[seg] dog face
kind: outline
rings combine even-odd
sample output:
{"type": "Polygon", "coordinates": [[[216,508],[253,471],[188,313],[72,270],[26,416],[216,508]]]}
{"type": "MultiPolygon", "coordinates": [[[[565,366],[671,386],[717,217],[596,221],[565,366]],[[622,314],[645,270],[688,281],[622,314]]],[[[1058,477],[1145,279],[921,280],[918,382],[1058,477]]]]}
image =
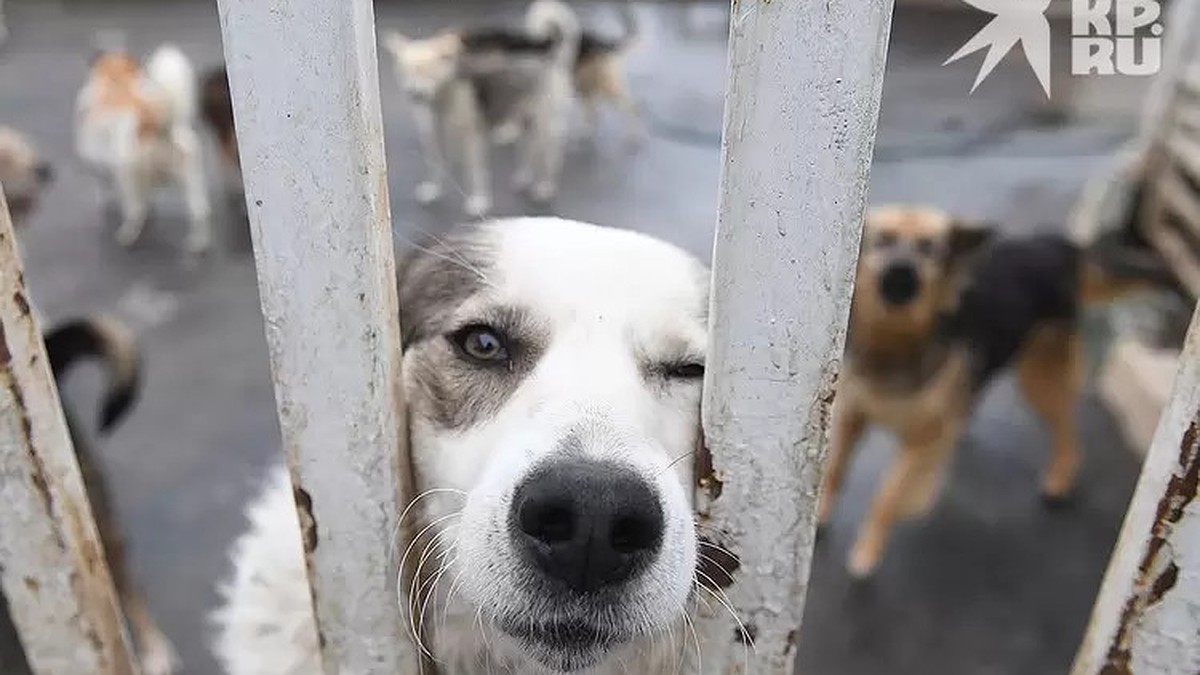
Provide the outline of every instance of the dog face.
{"type": "Polygon", "coordinates": [[[426,39],[416,40],[392,32],[385,35],[384,44],[395,60],[402,80],[401,84],[412,101],[427,104],[431,102],[440,88],[455,76],[462,43],[456,33],[446,33],[426,39]]]}
{"type": "Polygon", "coordinates": [[[42,191],[53,179],[54,172],[50,164],[42,159],[27,138],[11,128],[0,127],[0,188],[3,189],[14,224],[19,226],[36,205],[42,191]]]}
{"type": "Polygon", "coordinates": [[[960,281],[961,262],[989,237],[993,228],[989,225],[958,220],[936,209],[905,206],[885,206],[871,210],[867,217],[854,294],[854,313],[859,320],[883,320],[916,333],[924,333],[931,329],[938,314],[950,307],[955,301],[960,281]]]}
{"type": "Polygon", "coordinates": [[[560,672],[591,667],[634,640],[665,631],[680,617],[691,592],[697,555],[690,486],[699,426],[699,408],[706,341],[707,273],[701,264],[674,247],[638,234],[549,218],[502,221],[456,238],[436,253],[419,256],[405,267],[400,289],[405,346],[404,371],[414,468],[419,489],[462,492],[462,496],[438,493],[423,501],[425,522],[453,544],[446,578],[456,578],[449,598],[489,623],[506,649],[538,667],[560,672]]]}

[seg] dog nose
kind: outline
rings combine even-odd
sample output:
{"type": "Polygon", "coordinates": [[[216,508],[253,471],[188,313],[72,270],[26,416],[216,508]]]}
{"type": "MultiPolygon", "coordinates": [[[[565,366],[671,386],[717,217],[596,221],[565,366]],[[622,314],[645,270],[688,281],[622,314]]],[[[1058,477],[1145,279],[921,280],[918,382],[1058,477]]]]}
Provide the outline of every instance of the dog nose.
{"type": "Polygon", "coordinates": [[[907,304],[916,297],[919,284],[919,279],[915,267],[909,263],[893,263],[881,274],[879,282],[879,292],[884,301],[891,305],[900,306],[907,304]]]}
{"type": "Polygon", "coordinates": [[[35,175],[39,183],[43,184],[48,183],[54,179],[54,168],[47,162],[40,162],[35,168],[35,175]]]}
{"type": "Polygon", "coordinates": [[[517,545],[547,577],[563,583],[576,592],[591,593],[632,579],[654,559],[662,544],[664,520],[660,501],[649,485],[631,470],[611,463],[585,460],[569,460],[552,463],[536,470],[516,489],[510,513],[510,526],[517,545]]]}

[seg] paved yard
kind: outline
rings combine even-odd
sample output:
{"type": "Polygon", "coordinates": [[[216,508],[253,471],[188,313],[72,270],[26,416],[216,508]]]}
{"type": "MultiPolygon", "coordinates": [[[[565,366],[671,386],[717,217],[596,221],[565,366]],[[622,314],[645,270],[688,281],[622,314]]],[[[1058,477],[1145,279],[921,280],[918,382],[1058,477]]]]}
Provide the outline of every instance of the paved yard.
{"type": "MultiPolygon", "coordinates": [[[[8,0],[13,39],[0,52],[0,121],[31,133],[58,167],[59,178],[21,240],[34,301],[52,319],[101,309],[116,312],[138,328],[145,343],[145,392],[135,413],[101,448],[132,543],[134,565],[163,624],[182,652],[189,675],[217,673],[205,643],[215,584],[226,570],[225,547],[243,525],[240,508],[277,452],[278,436],[252,265],[243,224],[226,208],[219,213],[220,253],[198,268],[181,268],[177,251],[185,229],[180,202],[164,197],[143,241],[132,252],[118,249],[71,150],[72,98],[86,71],[91,33],[100,28],[125,28],[135,49],[146,52],[162,40],[176,40],[202,68],[220,62],[215,2],[113,2],[8,0]]],[[[949,491],[930,519],[901,528],[876,581],[852,587],[842,568],[849,540],[893,445],[875,435],[858,461],[831,531],[819,545],[800,656],[801,671],[814,675],[1060,675],[1073,655],[1135,479],[1138,464],[1120,443],[1112,421],[1091,397],[1081,406],[1087,460],[1077,501],[1068,509],[1047,512],[1036,497],[1036,475],[1047,453],[1047,436],[1004,380],[988,396],[957,456],[949,491]]],[[[930,201],[969,215],[996,218],[1016,231],[1059,227],[1084,180],[1129,129],[1128,118],[1119,114],[1130,95],[1117,82],[1094,113],[1059,123],[1025,65],[1007,60],[973,96],[966,96],[980,59],[939,66],[985,20],[983,16],[902,11],[895,24],[871,200],[930,201]]],[[[639,154],[626,153],[616,141],[618,124],[611,119],[608,143],[572,150],[555,213],[650,232],[708,257],[715,215],[725,51],[720,8],[698,6],[686,31],[681,9],[643,6],[647,39],[631,61],[632,83],[647,113],[653,139],[639,154]]],[[[410,198],[419,170],[416,145],[390,64],[381,64],[384,113],[396,238],[401,249],[458,219],[455,203],[424,212],[410,198]]],[[[379,2],[379,25],[421,35],[453,20],[514,16],[513,2],[379,2]]],[[[100,379],[96,371],[82,372],[68,384],[75,406],[91,406],[100,379]]],[[[617,31],[612,8],[588,2],[589,17],[617,31]]],[[[528,210],[500,186],[497,204],[502,215],[528,210]]]]}

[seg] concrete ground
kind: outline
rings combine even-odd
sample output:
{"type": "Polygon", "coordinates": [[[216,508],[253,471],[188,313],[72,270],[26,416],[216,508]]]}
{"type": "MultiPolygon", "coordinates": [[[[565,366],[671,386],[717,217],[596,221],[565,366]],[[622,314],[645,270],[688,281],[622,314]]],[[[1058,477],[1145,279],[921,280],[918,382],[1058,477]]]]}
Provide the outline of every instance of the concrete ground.
{"type": "MultiPolygon", "coordinates": [[[[94,30],[124,28],[138,52],[173,39],[203,68],[221,61],[215,2],[8,1],[12,39],[0,52],[0,121],[30,133],[58,168],[58,179],[21,238],[27,278],[39,309],[51,319],[100,310],[117,313],[140,331],[145,351],[145,390],[135,414],[100,446],[132,545],[133,564],[162,623],[180,649],[189,675],[218,673],[205,644],[215,585],[226,571],[226,547],[243,526],[241,507],[278,451],[278,435],[253,271],[243,222],[222,207],[219,253],[197,269],[179,265],[184,216],[177,197],[165,195],[143,240],[130,252],[117,247],[71,150],[72,98],[85,73],[94,30]]],[[[1036,497],[1036,478],[1048,451],[1046,434],[1003,379],[982,405],[958,455],[946,495],[929,519],[901,527],[875,582],[852,587],[842,566],[851,537],[892,448],[888,438],[872,436],[857,463],[831,529],[818,547],[799,661],[802,672],[850,675],[1055,675],[1065,672],[1080,637],[1137,473],[1137,464],[1093,396],[1080,408],[1086,459],[1077,500],[1067,509],[1047,512],[1036,497]]],[[[940,63],[988,19],[979,13],[935,14],[904,8],[895,23],[870,200],[930,201],[966,215],[997,219],[1015,231],[1060,227],[1083,182],[1128,131],[1137,88],[1115,82],[1086,82],[1091,109],[1058,100],[1049,106],[1026,65],[1010,58],[972,96],[967,95],[981,56],[942,68],[940,63]]],[[[696,6],[686,21],[680,7],[641,7],[648,35],[630,62],[632,84],[645,110],[652,139],[638,154],[627,153],[617,143],[618,121],[613,118],[599,147],[573,149],[554,213],[653,233],[708,257],[715,214],[725,57],[724,14],[717,5],[696,6]]],[[[417,146],[389,63],[380,67],[395,231],[401,249],[460,218],[455,201],[426,212],[410,199],[419,173],[417,146]]],[[[378,24],[421,35],[451,21],[511,17],[520,7],[506,2],[381,2],[378,24]]],[[[82,371],[68,383],[69,401],[84,411],[94,405],[99,372],[82,371]]],[[[498,212],[513,215],[530,210],[499,185],[498,212]]],[[[589,17],[616,31],[612,8],[588,2],[589,17]]],[[[1058,66],[1055,87],[1072,91],[1058,66]]]]}

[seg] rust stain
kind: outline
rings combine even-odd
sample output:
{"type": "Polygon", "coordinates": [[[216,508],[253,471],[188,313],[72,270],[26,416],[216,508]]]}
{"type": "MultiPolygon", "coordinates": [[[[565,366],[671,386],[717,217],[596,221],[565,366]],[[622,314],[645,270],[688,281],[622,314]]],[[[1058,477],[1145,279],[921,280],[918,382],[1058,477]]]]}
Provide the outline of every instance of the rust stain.
{"type": "Polygon", "coordinates": [[[294,492],[294,497],[300,522],[305,553],[310,554],[314,552],[319,542],[317,530],[317,524],[313,512],[313,502],[310,494],[301,487],[295,487],[294,492]]]}
{"type": "Polygon", "coordinates": [[[1177,469],[1170,479],[1157,508],[1145,554],[1139,566],[1133,592],[1123,608],[1117,632],[1110,645],[1100,675],[1132,675],[1130,662],[1132,634],[1146,609],[1161,601],[1177,584],[1179,569],[1172,560],[1161,561],[1160,557],[1168,547],[1167,537],[1172,526],[1182,518],[1186,508],[1196,497],[1200,482],[1200,410],[1183,435],[1177,469]]]}
{"type": "Polygon", "coordinates": [[[788,634],[786,640],[784,650],[785,655],[793,654],[799,646],[799,629],[792,629],[788,634]]]}
{"type": "Polygon", "coordinates": [[[743,623],[744,627],[735,628],[734,640],[740,644],[753,648],[757,637],[758,630],[756,624],[752,623],[743,623]]]}
{"type": "Polygon", "coordinates": [[[23,292],[19,289],[13,292],[12,298],[21,314],[26,316],[30,314],[30,306],[23,292]]]}
{"type": "Polygon", "coordinates": [[[709,505],[721,496],[724,482],[719,472],[715,469],[711,452],[708,448],[705,440],[703,428],[698,433],[695,453],[695,469],[694,473],[697,486],[707,494],[709,505]]]}

